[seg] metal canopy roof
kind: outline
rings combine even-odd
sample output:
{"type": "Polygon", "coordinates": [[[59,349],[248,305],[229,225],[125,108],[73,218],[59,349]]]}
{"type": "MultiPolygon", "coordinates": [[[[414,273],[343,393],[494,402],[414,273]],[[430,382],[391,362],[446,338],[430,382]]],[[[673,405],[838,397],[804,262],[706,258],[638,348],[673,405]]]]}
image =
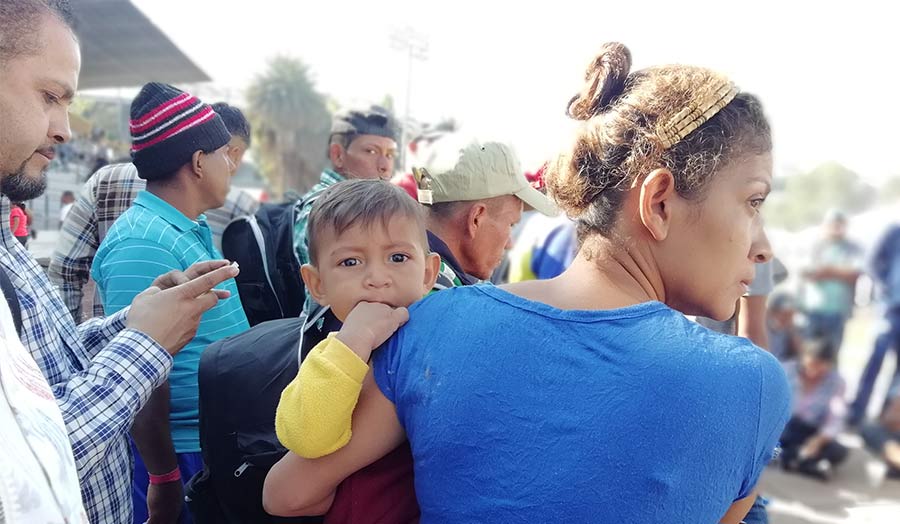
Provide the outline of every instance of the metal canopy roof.
{"type": "Polygon", "coordinates": [[[78,88],[84,89],[140,86],[149,81],[157,81],[169,83],[189,83],[210,81],[209,77],[184,54],[171,40],[128,0],[78,0],[70,4],[77,21],[77,32],[81,43],[82,63],[78,88]]]}

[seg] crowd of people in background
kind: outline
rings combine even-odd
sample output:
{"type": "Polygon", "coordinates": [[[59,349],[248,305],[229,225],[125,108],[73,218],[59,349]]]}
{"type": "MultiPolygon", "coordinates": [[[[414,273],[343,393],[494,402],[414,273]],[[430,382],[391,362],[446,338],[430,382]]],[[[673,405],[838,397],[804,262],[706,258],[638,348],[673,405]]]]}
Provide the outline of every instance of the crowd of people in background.
{"type": "Polygon", "coordinates": [[[25,202],[43,193],[54,150],[70,141],[67,107],[75,94],[82,58],[65,1],[8,0],[0,7],[0,211],[11,223],[0,234],[2,429],[0,520],[11,522],[171,523],[260,522],[278,516],[328,523],[543,522],[768,522],[758,480],[770,464],[828,482],[851,452],[839,438],[848,429],[857,431],[891,478],[900,478],[900,358],[888,396],[870,420],[872,394],[887,352],[900,356],[900,225],[892,225],[870,253],[847,237],[848,215],[830,210],[794,291],[783,286],[787,270],[769,244],[759,211],[772,187],[772,136],[761,102],[716,71],[683,64],[632,70],[631,52],[621,43],[606,43],[587,68],[583,85],[564,107],[578,127],[568,147],[527,173],[511,145],[492,139],[436,142],[437,161],[395,173],[402,126],[383,106],[358,107],[335,113],[325,153],[330,161],[316,185],[296,200],[262,205],[230,183],[251,143],[251,125],[236,106],[206,102],[174,86],[150,81],[130,103],[131,162],[98,166],[79,192],[62,193],[58,242],[46,273],[27,250],[30,220],[25,202]],[[852,402],[837,366],[861,275],[876,282],[884,318],[852,402]]]}

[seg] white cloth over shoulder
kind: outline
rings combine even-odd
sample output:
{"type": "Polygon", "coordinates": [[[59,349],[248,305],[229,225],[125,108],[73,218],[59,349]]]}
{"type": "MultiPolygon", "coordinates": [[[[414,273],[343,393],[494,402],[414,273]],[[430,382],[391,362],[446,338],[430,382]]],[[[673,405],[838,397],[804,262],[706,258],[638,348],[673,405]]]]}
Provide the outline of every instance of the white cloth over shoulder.
{"type": "Polygon", "coordinates": [[[60,523],[75,524],[88,522],[81,498],[78,478],[71,447],[61,414],[51,389],[34,361],[19,340],[7,302],[0,293],[0,444],[0,521],[6,524],[60,523]]]}

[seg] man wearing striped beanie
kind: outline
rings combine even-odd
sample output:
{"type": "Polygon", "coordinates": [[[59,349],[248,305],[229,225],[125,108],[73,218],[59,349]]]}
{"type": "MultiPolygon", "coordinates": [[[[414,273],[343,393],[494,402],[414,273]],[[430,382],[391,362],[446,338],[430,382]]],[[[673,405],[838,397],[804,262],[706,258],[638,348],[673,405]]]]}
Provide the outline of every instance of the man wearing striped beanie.
{"type": "MultiPolygon", "coordinates": [[[[132,158],[139,176],[147,181],[146,190],[138,193],[131,207],[116,220],[101,244],[94,259],[91,273],[98,286],[105,311],[111,314],[128,305],[138,291],[147,287],[157,276],[174,269],[183,271],[195,263],[222,259],[213,241],[203,213],[224,204],[236,168],[228,154],[229,133],[221,117],[208,105],[191,95],[166,84],[150,83],[143,87],[131,105],[132,158]]],[[[202,317],[196,335],[174,359],[169,381],[158,388],[134,422],[132,434],[136,449],[134,479],[134,522],[141,523],[150,517],[165,522],[190,522],[190,514],[183,506],[183,483],[202,468],[199,441],[198,363],[202,350],[211,343],[249,328],[234,279],[229,279],[219,286],[231,293],[202,317]]]]}
{"type": "Polygon", "coordinates": [[[140,176],[148,181],[169,178],[190,161],[196,151],[213,152],[228,143],[230,135],[222,119],[208,106],[195,97],[168,85],[157,83],[150,83],[144,86],[131,105],[132,158],[140,176]]]}

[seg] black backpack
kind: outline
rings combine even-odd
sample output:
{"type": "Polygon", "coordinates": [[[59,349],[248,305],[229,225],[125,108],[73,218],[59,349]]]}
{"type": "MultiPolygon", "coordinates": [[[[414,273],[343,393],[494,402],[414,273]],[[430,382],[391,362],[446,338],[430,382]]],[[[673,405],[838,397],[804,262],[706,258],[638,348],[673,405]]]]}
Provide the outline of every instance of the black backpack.
{"type": "Polygon", "coordinates": [[[200,439],[204,469],[193,477],[186,488],[186,499],[196,524],[321,523],[321,517],[305,517],[279,518],[268,515],[262,508],[262,493],[265,477],[269,470],[287,451],[277,439],[274,424],[275,412],[282,391],[297,375],[300,360],[339,323],[326,308],[319,308],[308,323],[306,316],[264,322],[244,332],[210,344],[201,356],[198,375],[200,439]]]}
{"type": "Polygon", "coordinates": [[[302,311],[305,298],[305,290],[293,246],[293,237],[295,200],[278,204],[262,204],[255,214],[236,218],[227,225],[222,234],[222,249],[224,257],[239,264],[241,273],[235,278],[242,304],[249,323],[252,327],[264,321],[285,318],[297,318],[302,311]]]}

